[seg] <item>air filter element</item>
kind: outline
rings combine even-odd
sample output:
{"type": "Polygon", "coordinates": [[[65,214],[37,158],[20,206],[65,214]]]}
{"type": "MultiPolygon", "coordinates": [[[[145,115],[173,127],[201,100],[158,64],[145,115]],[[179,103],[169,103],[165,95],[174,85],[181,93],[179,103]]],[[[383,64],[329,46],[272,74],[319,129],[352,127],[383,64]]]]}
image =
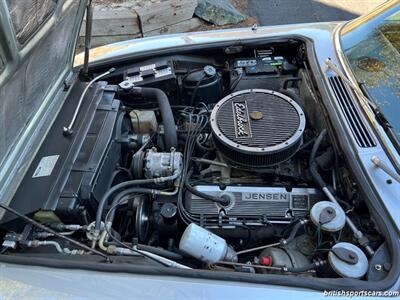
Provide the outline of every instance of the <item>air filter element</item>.
{"type": "Polygon", "coordinates": [[[215,145],[225,157],[231,162],[244,167],[251,168],[265,167],[281,163],[295,154],[301,144],[306,121],[301,107],[292,99],[285,95],[274,91],[259,89],[250,89],[236,92],[227,96],[217,103],[211,114],[211,126],[215,145]]]}

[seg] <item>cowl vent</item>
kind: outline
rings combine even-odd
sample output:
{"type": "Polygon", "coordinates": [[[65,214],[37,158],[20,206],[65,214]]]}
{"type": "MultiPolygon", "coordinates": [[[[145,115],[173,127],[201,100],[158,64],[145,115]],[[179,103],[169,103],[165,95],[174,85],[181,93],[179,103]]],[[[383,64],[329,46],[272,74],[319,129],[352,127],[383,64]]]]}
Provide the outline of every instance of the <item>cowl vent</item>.
{"type": "Polygon", "coordinates": [[[367,127],[366,126],[362,117],[361,112],[356,105],[355,100],[352,95],[347,86],[339,76],[332,76],[328,78],[328,79],[332,89],[349,126],[358,145],[363,148],[367,148],[376,146],[376,143],[367,127]]]}

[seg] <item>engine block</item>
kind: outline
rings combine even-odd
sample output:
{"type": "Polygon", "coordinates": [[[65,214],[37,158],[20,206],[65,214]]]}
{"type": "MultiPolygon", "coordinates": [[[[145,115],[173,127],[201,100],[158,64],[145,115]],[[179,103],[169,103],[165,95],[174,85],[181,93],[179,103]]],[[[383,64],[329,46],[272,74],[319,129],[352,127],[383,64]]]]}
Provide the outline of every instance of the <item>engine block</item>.
{"type": "Polygon", "coordinates": [[[325,199],[322,193],[314,188],[298,188],[270,187],[246,186],[229,186],[222,190],[217,185],[199,185],[194,188],[201,192],[211,195],[229,197],[230,201],[229,205],[224,206],[199,197],[187,191],[185,201],[185,209],[192,215],[202,220],[204,226],[208,226],[225,224],[230,225],[237,223],[252,225],[259,225],[269,223],[288,223],[295,218],[301,218],[306,216],[314,203],[325,199]]]}

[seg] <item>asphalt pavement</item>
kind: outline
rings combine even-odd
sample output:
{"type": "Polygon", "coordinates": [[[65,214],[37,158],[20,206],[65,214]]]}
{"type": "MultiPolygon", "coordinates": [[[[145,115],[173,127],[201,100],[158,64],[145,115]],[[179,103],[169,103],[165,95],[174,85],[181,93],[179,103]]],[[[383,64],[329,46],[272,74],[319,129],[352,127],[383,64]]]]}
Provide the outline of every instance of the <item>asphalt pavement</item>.
{"type": "Polygon", "coordinates": [[[265,26],[272,25],[277,25],[299,23],[319,22],[332,21],[339,21],[350,20],[368,12],[385,1],[383,0],[248,0],[248,15],[258,18],[258,23],[265,26]]]}

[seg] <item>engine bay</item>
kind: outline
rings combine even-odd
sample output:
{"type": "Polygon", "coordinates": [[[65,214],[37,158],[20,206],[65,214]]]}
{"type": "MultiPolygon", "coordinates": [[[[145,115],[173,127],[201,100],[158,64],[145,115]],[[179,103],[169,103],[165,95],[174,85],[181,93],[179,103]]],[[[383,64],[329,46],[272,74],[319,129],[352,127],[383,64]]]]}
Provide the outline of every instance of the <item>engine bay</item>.
{"type": "MultiPolygon", "coordinates": [[[[323,278],[354,278],[376,282],[385,277],[391,267],[384,263],[390,261],[387,246],[369,211],[363,195],[337,144],[327,116],[321,104],[307,58],[305,43],[292,40],[258,47],[231,46],[221,49],[162,56],[116,66],[112,71],[100,70],[93,74],[93,78],[101,77],[90,85],[80,83],[78,88],[71,88],[67,112],[56,121],[10,205],[61,235],[73,238],[87,246],[112,256],[143,256],[159,264],[183,269],[305,276],[323,278]],[[77,108],[77,119],[62,132],[77,108]],[[78,100],[82,96],[84,100],[81,108],[78,100]]],[[[21,221],[8,212],[2,217],[3,253],[14,255],[30,253],[87,256],[92,254],[53,234],[21,221]]]]}

